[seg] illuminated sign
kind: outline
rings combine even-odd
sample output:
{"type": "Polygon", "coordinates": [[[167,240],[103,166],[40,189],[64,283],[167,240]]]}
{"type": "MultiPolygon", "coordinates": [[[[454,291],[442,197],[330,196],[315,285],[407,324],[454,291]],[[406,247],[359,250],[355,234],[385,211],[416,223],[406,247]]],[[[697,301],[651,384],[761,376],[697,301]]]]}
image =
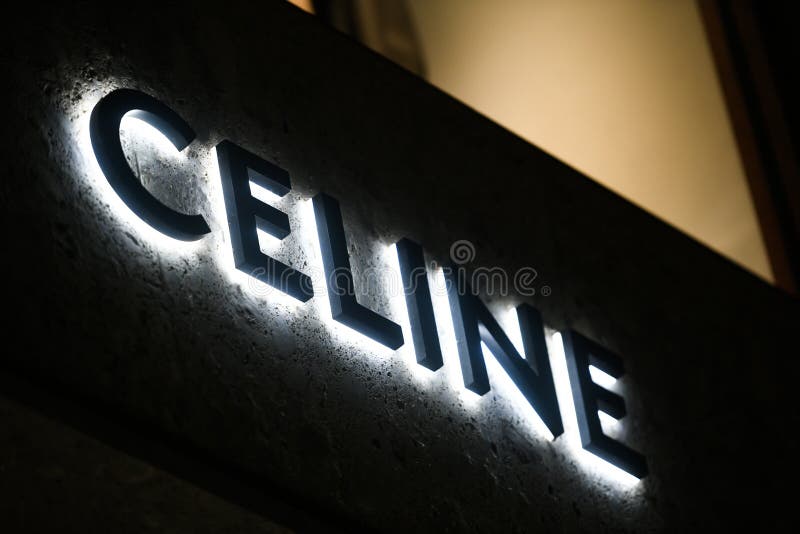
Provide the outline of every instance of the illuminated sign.
{"type": "MultiPolygon", "coordinates": [[[[488,349],[555,439],[565,431],[541,314],[534,308],[524,303],[515,310],[522,340],[522,354],[462,274],[464,269],[444,268],[450,314],[464,387],[481,396],[491,390],[483,346],[488,349]]],[[[288,265],[263,252],[259,242],[259,231],[284,241],[293,231],[288,214],[254,196],[252,184],[283,198],[293,189],[288,171],[225,139],[215,147],[235,268],[282,292],[303,304],[324,288],[316,287],[310,276],[295,265],[288,265]]],[[[90,120],[91,146],[100,169],[113,190],[134,214],[160,233],[180,241],[200,240],[212,231],[202,215],[181,213],[163,204],[144,187],[129,166],[119,137],[123,116],[134,116],[160,131],[180,153],[196,138],[193,130],[175,111],[148,95],[135,90],[119,89],[106,94],[92,110],[90,120]]],[[[623,397],[597,383],[596,369],[615,379],[624,374],[621,359],[596,343],[572,330],[561,333],[569,381],[582,448],[640,479],[648,473],[645,457],[603,432],[600,412],[618,421],[627,414],[623,397]]],[[[334,320],[394,351],[406,343],[401,326],[358,301],[342,213],[337,199],[322,192],[311,198],[328,302],[334,320]]],[[[413,346],[417,363],[435,372],[445,365],[422,246],[404,237],[395,245],[413,346]]]]}

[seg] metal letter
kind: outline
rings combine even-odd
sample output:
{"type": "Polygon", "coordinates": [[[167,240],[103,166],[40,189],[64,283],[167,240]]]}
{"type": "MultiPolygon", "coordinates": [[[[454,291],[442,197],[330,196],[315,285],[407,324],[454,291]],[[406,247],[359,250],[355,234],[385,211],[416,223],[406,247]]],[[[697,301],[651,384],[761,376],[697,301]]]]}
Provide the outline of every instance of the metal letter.
{"type": "Polygon", "coordinates": [[[400,326],[357,302],[340,207],[335,199],[323,193],[319,193],[313,199],[313,203],[328,291],[329,300],[334,320],[342,323],[392,349],[396,349],[403,345],[403,334],[400,326]]]}
{"type": "Polygon", "coordinates": [[[459,284],[457,275],[452,268],[447,271],[449,299],[465,387],[481,395],[487,393],[491,389],[480,342],[485,343],[514,383],[548,428],[555,438],[564,433],[540,315],[536,309],[526,304],[517,307],[517,315],[521,330],[526,358],[522,357],[486,307],[465,283],[459,284]]]}
{"type": "Polygon", "coordinates": [[[101,99],[93,109],[90,119],[90,133],[92,146],[99,165],[109,183],[126,205],[143,220],[157,230],[173,238],[186,241],[198,240],[211,231],[201,214],[191,215],[180,213],[166,206],[149,193],[130,169],[122,148],[119,133],[121,119],[127,114],[144,121],[157,129],[169,139],[178,151],[183,150],[195,137],[193,130],[179,115],[162,103],[147,94],[129,89],[120,89],[111,92],[101,99]]]}
{"type": "Polygon", "coordinates": [[[588,367],[592,365],[615,378],[619,378],[624,373],[622,361],[618,356],[576,332],[570,330],[562,333],[569,376],[582,444],[583,448],[624,470],[638,478],[646,476],[648,472],[646,461],[643,455],[612,439],[603,433],[598,413],[599,409],[617,420],[627,415],[623,398],[593,382],[588,367]]]}
{"type": "Polygon", "coordinates": [[[223,139],[216,148],[235,263],[237,269],[266,283],[303,302],[308,301],[313,295],[312,281],[308,276],[263,253],[259,245],[257,228],[279,239],[285,238],[291,232],[288,216],[279,210],[254,198],[249,190],[251,181],[280,196],[286,195],[292,188],[287,171],[251,153],[229,141],[223,139]],[[263,276],[254,276],[263,269],[263,276]]]}
{"type": "Polygon", "coordinates": [[[443,361],[433,309],[422,247],[409,239],[403,237],[396,245],[411,329],[417,362],[431,370],[435,371],[443,366],[443,361]]]}

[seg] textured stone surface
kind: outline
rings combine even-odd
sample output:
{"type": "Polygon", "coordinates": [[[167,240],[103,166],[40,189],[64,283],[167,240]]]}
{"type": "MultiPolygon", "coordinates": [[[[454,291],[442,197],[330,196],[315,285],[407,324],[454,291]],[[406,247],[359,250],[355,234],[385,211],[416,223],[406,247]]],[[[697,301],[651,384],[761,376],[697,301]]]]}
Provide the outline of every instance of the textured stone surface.
{"type": "MultiPolygon", "coordinates": [[[[319,508],[381,530],[470,531],[634,531],[788,523],[786,481],[795,477],[798,415],[791,387],[797,375],[794,336],[800,317],[796,302],[419,80],[284,3],[260,3],[257,8],[229,2],[223,7],[125,7],[54,6],[4,21],[5,125],[0,193],[6,231],[4,269],[12,300],[6,329],[11,349],[3,351],[3,368],[54,382],[128,418],[146,421],[168,437],[181,440],[319,508]],[[320,190],[336,196],[342,205],[356,276],[392,267],[387,246],[404,235],[421,242],[434,260],[446,261],[451,243],[466,238],[478,247],[474,266],[535,267],[539,293],[531,299],[551,329],[575,328],[623,356],[628,375],[622,382],[629,410],[620,438],[646,454],[652,474],[636,485],[619,484],[577,450],[574,432],[549,443],[495,372],[492,392],[479,400],[461,388],[453,351],[445,351],[446,368],[432,375],[415,366],[408,348],[394,354],[329,323],[321,286],[309,305],[296,305],[233,271],[212,146],[225,137],[289,170],[295,189],[284,203],[295,232],[273,254],[309,272],[321,269],[307,199],[320,190]],[[85,142],[88,113],[96,99],[116,86],[138,88],[170,104],[199,134],[185,155],[159,157],[133,133],[127,140],[128,154],[146,185],[167,204],[206,215],[213,234],[192,246],[178,246],[141,227],[103,189],[85,142]]],[[[382,313],[398,316],[384,277],[362,300],[382,313]]],[[[511,295],[491,303],[499,313],[521,300],[511,295]]]]}

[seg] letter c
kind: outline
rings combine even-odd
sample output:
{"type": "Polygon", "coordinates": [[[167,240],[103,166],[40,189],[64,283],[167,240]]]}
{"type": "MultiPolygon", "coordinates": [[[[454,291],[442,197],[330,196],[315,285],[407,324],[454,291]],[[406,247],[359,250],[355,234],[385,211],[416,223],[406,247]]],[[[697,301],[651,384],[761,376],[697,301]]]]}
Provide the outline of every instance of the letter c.
{"type": "Polygon", "coordinates": [[[199,239],[211,231],[203,216],[198,214],[192,215],[180,213],[166,206],[147,191],[131,170],[122,149],[119,133],[121,120],[127,114],[146,122],[158,130],[169,139],[178,151],[183,150],[195,137],[194,131],[176,112],[147,94],[132,89],[119,89],[109,93],[99,101],[92,111],[90,121],[90,133],[92,146],[99,165],[110,185],[130,209],[155,229],[178,240],[191,241],[199,239]]]}

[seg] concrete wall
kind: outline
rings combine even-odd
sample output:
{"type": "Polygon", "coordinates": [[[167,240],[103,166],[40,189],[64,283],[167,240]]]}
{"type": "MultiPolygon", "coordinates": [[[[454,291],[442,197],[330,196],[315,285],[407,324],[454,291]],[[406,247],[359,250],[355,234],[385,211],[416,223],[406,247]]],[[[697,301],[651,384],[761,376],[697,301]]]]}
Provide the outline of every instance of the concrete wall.
{"type": "MultiPolygon", "coordinates": [[[[9,291],[2,370],[102,416],[87,432],[111,423],[128,431],[114,446],[138,441],[169,444],[170,455],[142,455],[167,470],[191,477],[182,457],[225,474],[192,481],[286,524],[305,514],[348,530],[361,526],[389,531],[667,530],[736,525],[788,525],[786,481],[795,475],[794,336],[800,315],[797,302],[561,163],[286,3],[234,4],[219,7],[49,6],[5,21],[6,121],[0,200],[5,219],[4,269],[9,291]],[[470,267],[536,268],[536,296],[526,299],[540,309],[549,329],[575,328],[621,355],[628,373],[621,383],[629,410],[618,437],[646,455],[652,472],[639,483],[626,483],[579,448],[571,411],[564,407],[567,434],[551,442],[533,425],[531,409],[518,402],[501,372],[489,374],[494,389],[481,399],[462,389],[452,341],[445,331],[445,368],[433,374],[415,365],[408,346],[393,354],[331,322],[321,290],[307,305],[294,304],[233,271],[212,146],[226,137],[289,170],[295,188],[283,205],[296,231],[283,246],[265,245],[277,257],[313,272],[320,264],[308,207],[309,196],[323,190],[341,201],[356,276],[393,269],[386,247],[404,235],[417,239],[438,262],[447,261],[453,241],[469,239],[478,253],[470,267]],[[167,156],[132,132],[126,139],[129,157],[150,191],[170,206],[204,214],[213,234],[191,246],[179,246],[142,225],[105,189],[86,141],[88,114],[97,98],[116,87],[138,88],[169,104],[193,126],[198,136],[185,155],[167,156]],[[273,499],[300,513],[275,512],[273,499]],[[237,481],[247,481],[235,492],[224,489],[237,481]]],[[[362,301],[400,322],[403,318],[383,279],[362,301]]],[[[492,298],[492,309],[504,318],[520,296],[492,298]]],[[[89,490],[78,481],[63,496],[89,490]]],[[[554,366],[564,363],[551,337],[554,366]]]]}

